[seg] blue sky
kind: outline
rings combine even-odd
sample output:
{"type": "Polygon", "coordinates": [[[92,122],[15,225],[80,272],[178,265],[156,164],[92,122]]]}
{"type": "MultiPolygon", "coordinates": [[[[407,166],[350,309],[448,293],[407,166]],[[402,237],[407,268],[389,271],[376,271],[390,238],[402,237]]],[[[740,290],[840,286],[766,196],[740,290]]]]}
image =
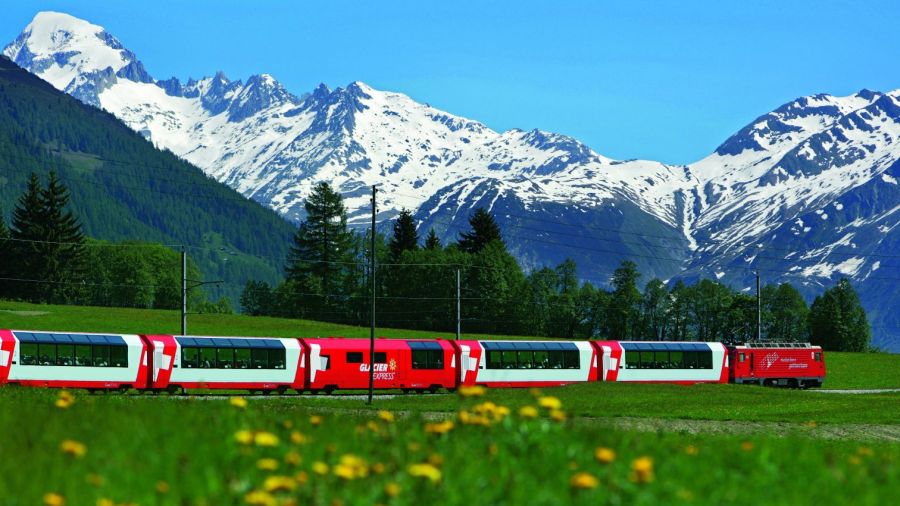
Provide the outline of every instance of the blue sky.
{"type": "Polygon", "coordinates": [[[496,130],[538,128],[574,136],[603,155],[621,159],[642,158],[684,164],[706,156],[727,137],[758,116],[798,96],[817,93],[850,94],[862,88],[883,90],[900,89],[900,2],[677,1],[665,2],[494,1],[312,2],[288,1],[34,1],[5,2],[0,27],[0,41],[11,41],[40,9],[67,12],[105,27],[138,55],[154,78],[202,76],[223,69],[232,80],[263,72],[270,73],[298,95],[323,82],[334,88],[360,79],[375,88],[403,92],[420,101],[485,123],[496,130]]]}

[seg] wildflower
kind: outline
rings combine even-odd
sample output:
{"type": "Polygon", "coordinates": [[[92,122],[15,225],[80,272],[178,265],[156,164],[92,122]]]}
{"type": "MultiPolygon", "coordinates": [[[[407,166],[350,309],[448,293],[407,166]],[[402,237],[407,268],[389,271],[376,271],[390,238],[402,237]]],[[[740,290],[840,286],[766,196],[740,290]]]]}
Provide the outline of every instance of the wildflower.
{"type": "Polygon", "coordinates": [[[43,497],[43,501],[46,506],[62,506],[66,503],[64,497],[58,494],[54,493],[46,493],[43,497]]]}
{"type": "Polygon", "coordinates": [[[85,445],[77,441],[71,440],[63,440],[60,445],[60,450],[65,454],[70,455],[76,458],[80,458],[84,456],[87,450],[85,445]]]}
{"type": "Polygon", "coordinates": [[[385,485],[384,489],[384,493],[390,497],[395,497],[399,495],[401,491],[400,487],[396,482],[390,482],[385,485]]]}
{"type": "Polygon", "coordinates": [[[257,461],[257,466],[260,470],[273,471],[278,470],[279,464],[277,460],[270,458],[262,458],[257,461]]]}
{"type": "Polygon", "coordinates": [[[848,457],[848,461],[850,464],[855,466],[860,464],[861,463],[861,459],[856,455],[852,455],[848,457]]]}
{"type": "Polygon", "coordinates": [[[334,468],[334,474],[337,476],[347,480],[351,480],[361,478],[368,476],[368,465],[365,460],[355,455],[349,454],[345,454],[340,458],[339,462],[334,468]]]}
{"type": "Polygon", "coordinates": [[[325,463],[320,461],[318,461],[313,464],[312,469],[313,472],[321,476],[327,475],[329,470],[329,466],[325,463]]]}
{"type": "Polygon", "coordinates": [[[653,480],[654,477],[653,472],[653,462],[652,458],[644,456],[646,457],[641,457],[634,460],[631,465],[631,473],[629,479],[634,482],[639,483],[647,483],[653,480]]]}
{"type": "Polygon", "coordinates": [[[274,506],[276,502],[275,498],[269,493],[264,491],[256,490],[248,493],[245,497],[245,501],[248,505],[255,506],[274,506]]]}
{"type": "Polygon", "coordinates": [[[407,447],[408,451],[413,452],[417,452],[421,449],[421,445],[419,443],[415,442],[408,442],[407,447]]]}
{"type": "Polygon", "coordinates": [[[445,421],[434,423],[425,423],[425,432],[433,434],[445,434],[454,428],[455,423],[451,420],[445,420],[445,421]]]}
{"type": "Polygon", "coordinates": [[[285,420],[282,422],[282,426],[286,429],[292,429],[294,425],[293,421],[289,420],[285,420]]]}
{"type": "Polygon", "coordinates": [[[594,476],[586,472],[579,472],[572,476],[570,480],[570,487],[577,489],[592,489],[597,487],[600,481],[594,476]]]}
{"type": "Polygon", "coordinates": [[[156,490],[159,494],[165,494],[169,492],[170,488],[169,484],[167,482],[163,481],[158,481],[155,486],[156,490]]]}
{"type": "Polygon", "coordinates": [[[293,431],[290,436],[291,442],[295,444],[304,444],[308,442],[308,438],[301,433],[297,431],[293,431]]]}
{"type": "Polygon", "coordinates": [[[241,409],[245,409],[248,404],[247,400],[242,397],[232,397],[229,401],[230,405],[236,408],[241,409]]]}
{"type": "Polygon", "coordinates": [[[395,421],[395,415],[391,412],[384,410],[382,410],[378,412],[378,418],[385,422],[390,423],[391,423],[395,421]]]}
{"type": "Polygon", "coordinates": [[[66,409],[72,405],[75,400],[74,395],[67,390],[60,390],[58,398],[55,402],[55,406],[61,409],[66,409]]]}
{"type": "Polygon", "coordinates": [[[557,397],[549,396],[539,397],[538,402],[539,406],[551,410],[557,410],[561,409],[562,405],[561,401],[557,397]]]}
{"type": "Polygon", "coordinates": [[[520,417],[528,419],[532,419],[537,418],[538,414],[538,410],[534,406],[526,405],[519,408],[518,413],[520,417]]]}
{"type": "Polygon", "coordinates": [[[295,480],[296,480],[298,484],[302,485],[307,483],[309,478],[307,473],[305,471],[301,471],[295,475],[295,480]]]}
{"type": "Polygon", "coordinates": [[[294,478],[287,476],[270,476],[265,479],[263,486],[264,490],[270,493],[282,491],[287,492],[293,491],[296,488],[297,484],[294,478]]]}
{"type": "Polygon", "coordinates": [[[323,420],[321,416],[317,415],[311,415],[309,419],[310,424],[314,426],[317,426],[321,424],[323,420]]]}
{"type": "Polygon", "coordinates": [[[810,428],[814,428],[817,426],[817,422],[812,420],[811,421],[805,422],[803,425],[810,428]]]}
{"type": "Polygon", "coordinates": [[[539,388],[533,387],[528,390],[533,397],[538,398],[542,396],[542,392],[539,388]]]}
{"type": "Polygon", "coordinates": [[[86,481],[92,485],[98,487],[103,485],[104,481],[103,477],[98,474],[94,473],[87,474],[86,481]]]}
{"type": "Polygon", "coordinates": [[[754,444],[749,441],[745,441],[741,443],[741,448],[745,451],[749,452],[750,451],[754,448],[754,444]]]}
{"type": "Polygon", "coordinates": [[[483,396],[486,392],[486,388],[482,386],[476,385],[471,386],[460,386],[458,392],[463,397],[479,397],[483,396]]]}
{"type": "Polygon", "coordinates": [[[429,463],[437,467],[439,467],[443,464],[444,460],[444,459],[441,455],[437,454],[430,454],[428,458],[428,463],[429,463]]]}
{"type": "Polygon", "coordinates": [[[300,464],[302,460],[301,456],[296,452],[291,451],[286,454],[284,459],[287,464],[294,466],[296,466],[300,464]]]}
{"type": "Polygon", "coordinates": [[[96,505],[99,506],[116,506],[114,501],[110,499],[106,498],[100,498],[99,500],[98,498],[96,505]]]}
{"type": "Polygon", "coordinates": [[[248,430],[240,430],[235,433],[234,438],[237,442],[243,445],[248,445],[252,443],[254,439],[254,436],[252,432],[248,430]]]}
{"type": "Polygon", "coordinates": [[[279,440],[277,436],[269,432],[259,432],[254,435],[254,441],[257,446],[273,447],[278,445],[279,440]]]}
{"type": "Polygon", "coordinates": [[[603,464],[608,464],[612,463],[616,459],[616,455],[615,451],[609,448],[603,447],[598,447],[595,451],[595,457],[597,461],[603,464]]]}
{"type": "Polygon", "coordinates": [[[412,464],[408,466],[407,470],[410,475],[416,477],[423,477],[429,479],[432,483],[436,483],[441,480],[442,474],[439,469],[431,464],[425,463],[419,464],[412,464]]]}
{"type": "Polygon", "coordinates": [[[872,456],[873,452],[871,448],[867,447],[859,447],[857,451],[858,454],[864,456],[872,456]]]}
{"type": "Polygon", "coordinates": [[[373,420],[369,420],[366,425],[367,427],[371,432],[378,433],[381,431],[380,426],[373,420]]]}
{"type": "Polygon", "coordinates": [[[685,449],[685,453],[689,455],[696,455],[700,452],[699,451],[697,447],[693,445],[688,445],[685,449]]]}
{"type": "Polygon", "coordinates": [[[567,416],[564,411],[557,409],[555,409],[550,412],[550,416],[554,421],[561,422],[566,420],[567,416]]]}
{"type": "Polygon", "coordinates": [[[384,473],[386,468],[384,464],[379,462],[372,465],[372,471],[376,474],[382,474],[384,473]]]}

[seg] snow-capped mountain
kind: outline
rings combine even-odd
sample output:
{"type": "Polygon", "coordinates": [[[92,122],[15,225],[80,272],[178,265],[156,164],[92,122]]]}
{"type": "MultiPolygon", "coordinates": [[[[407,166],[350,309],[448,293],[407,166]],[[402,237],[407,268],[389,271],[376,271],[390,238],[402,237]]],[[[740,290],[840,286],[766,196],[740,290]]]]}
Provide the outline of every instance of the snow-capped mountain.
{"type": "MultiPolygon", "coordinates": [[[[433,108],[400,93],[376,90],[360,81],[332,90],[322,84],[311,92],[294,96],[267,73],[232,82],[223,74],[182,83],[177,78],[158,80],[148,74],[139,60],[103,28],[64,14],[43,12],[3,52],[20,65],[81,100],[110,111],[153,142],[199,166],[211,176],[296,221],[303,217],[303,201],[316,181],[329,181],[343,192],[352,223],[363,225],[368,220],[369,186],[379,185],[379,219],[388,220],[403,208],[414,209],[424,231],[433,226],[446,239],[454,239],[475,207],[485,205],[497,216],[512,251],[528,266],[556,263],[569,256],[577,261],[585,278],[604,280],[623,259],[637,260],[646,276],[714,276],[738,288],[749,287],[751,271],[760,268],[769,280],[790,280],[814,292],[843,275],[853,278],[877,319],[883,292],[867,288],[879,279],[899,275],[877,254],[891,254],[900,205],[896,182],[900,153],[900,92],[862,92],[846,97],[819,95],[800,98],[764,115],[725,141],[713,154],[688,166],[672,166],[653,161],[608,159],[571,137],[537,130],[497,132],[480,123],[433,108]]],[[[900,338],[900,320],[891,333],[900,338]]]]}

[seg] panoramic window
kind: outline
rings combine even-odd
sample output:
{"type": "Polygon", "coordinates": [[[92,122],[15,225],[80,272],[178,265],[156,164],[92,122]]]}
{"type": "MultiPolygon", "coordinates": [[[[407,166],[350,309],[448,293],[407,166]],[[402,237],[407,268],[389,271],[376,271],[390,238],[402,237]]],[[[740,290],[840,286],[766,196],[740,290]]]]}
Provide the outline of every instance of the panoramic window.
{"type": "Polygon", "coordinates": [[[363,352],[347,352],[346,357],[346,362],[351,364],[358,363],[363,363],[363,352]]]}
{"type": "Polygon", "coordinates": [[[412,350],[412,369],[443,369],[443,350],[412,350]]]}

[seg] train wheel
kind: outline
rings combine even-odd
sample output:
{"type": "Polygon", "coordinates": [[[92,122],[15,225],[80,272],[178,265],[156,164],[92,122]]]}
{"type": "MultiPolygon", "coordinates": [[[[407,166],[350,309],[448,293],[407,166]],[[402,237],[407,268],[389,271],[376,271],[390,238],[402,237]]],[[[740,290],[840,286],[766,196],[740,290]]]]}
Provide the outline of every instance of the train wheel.
{"type": "Polygon", "coordinates": [[[277,394],[280,395],[285,395],[288,389],[288,387],[286,386],[279,386],[276,390],[277,394]]]}

